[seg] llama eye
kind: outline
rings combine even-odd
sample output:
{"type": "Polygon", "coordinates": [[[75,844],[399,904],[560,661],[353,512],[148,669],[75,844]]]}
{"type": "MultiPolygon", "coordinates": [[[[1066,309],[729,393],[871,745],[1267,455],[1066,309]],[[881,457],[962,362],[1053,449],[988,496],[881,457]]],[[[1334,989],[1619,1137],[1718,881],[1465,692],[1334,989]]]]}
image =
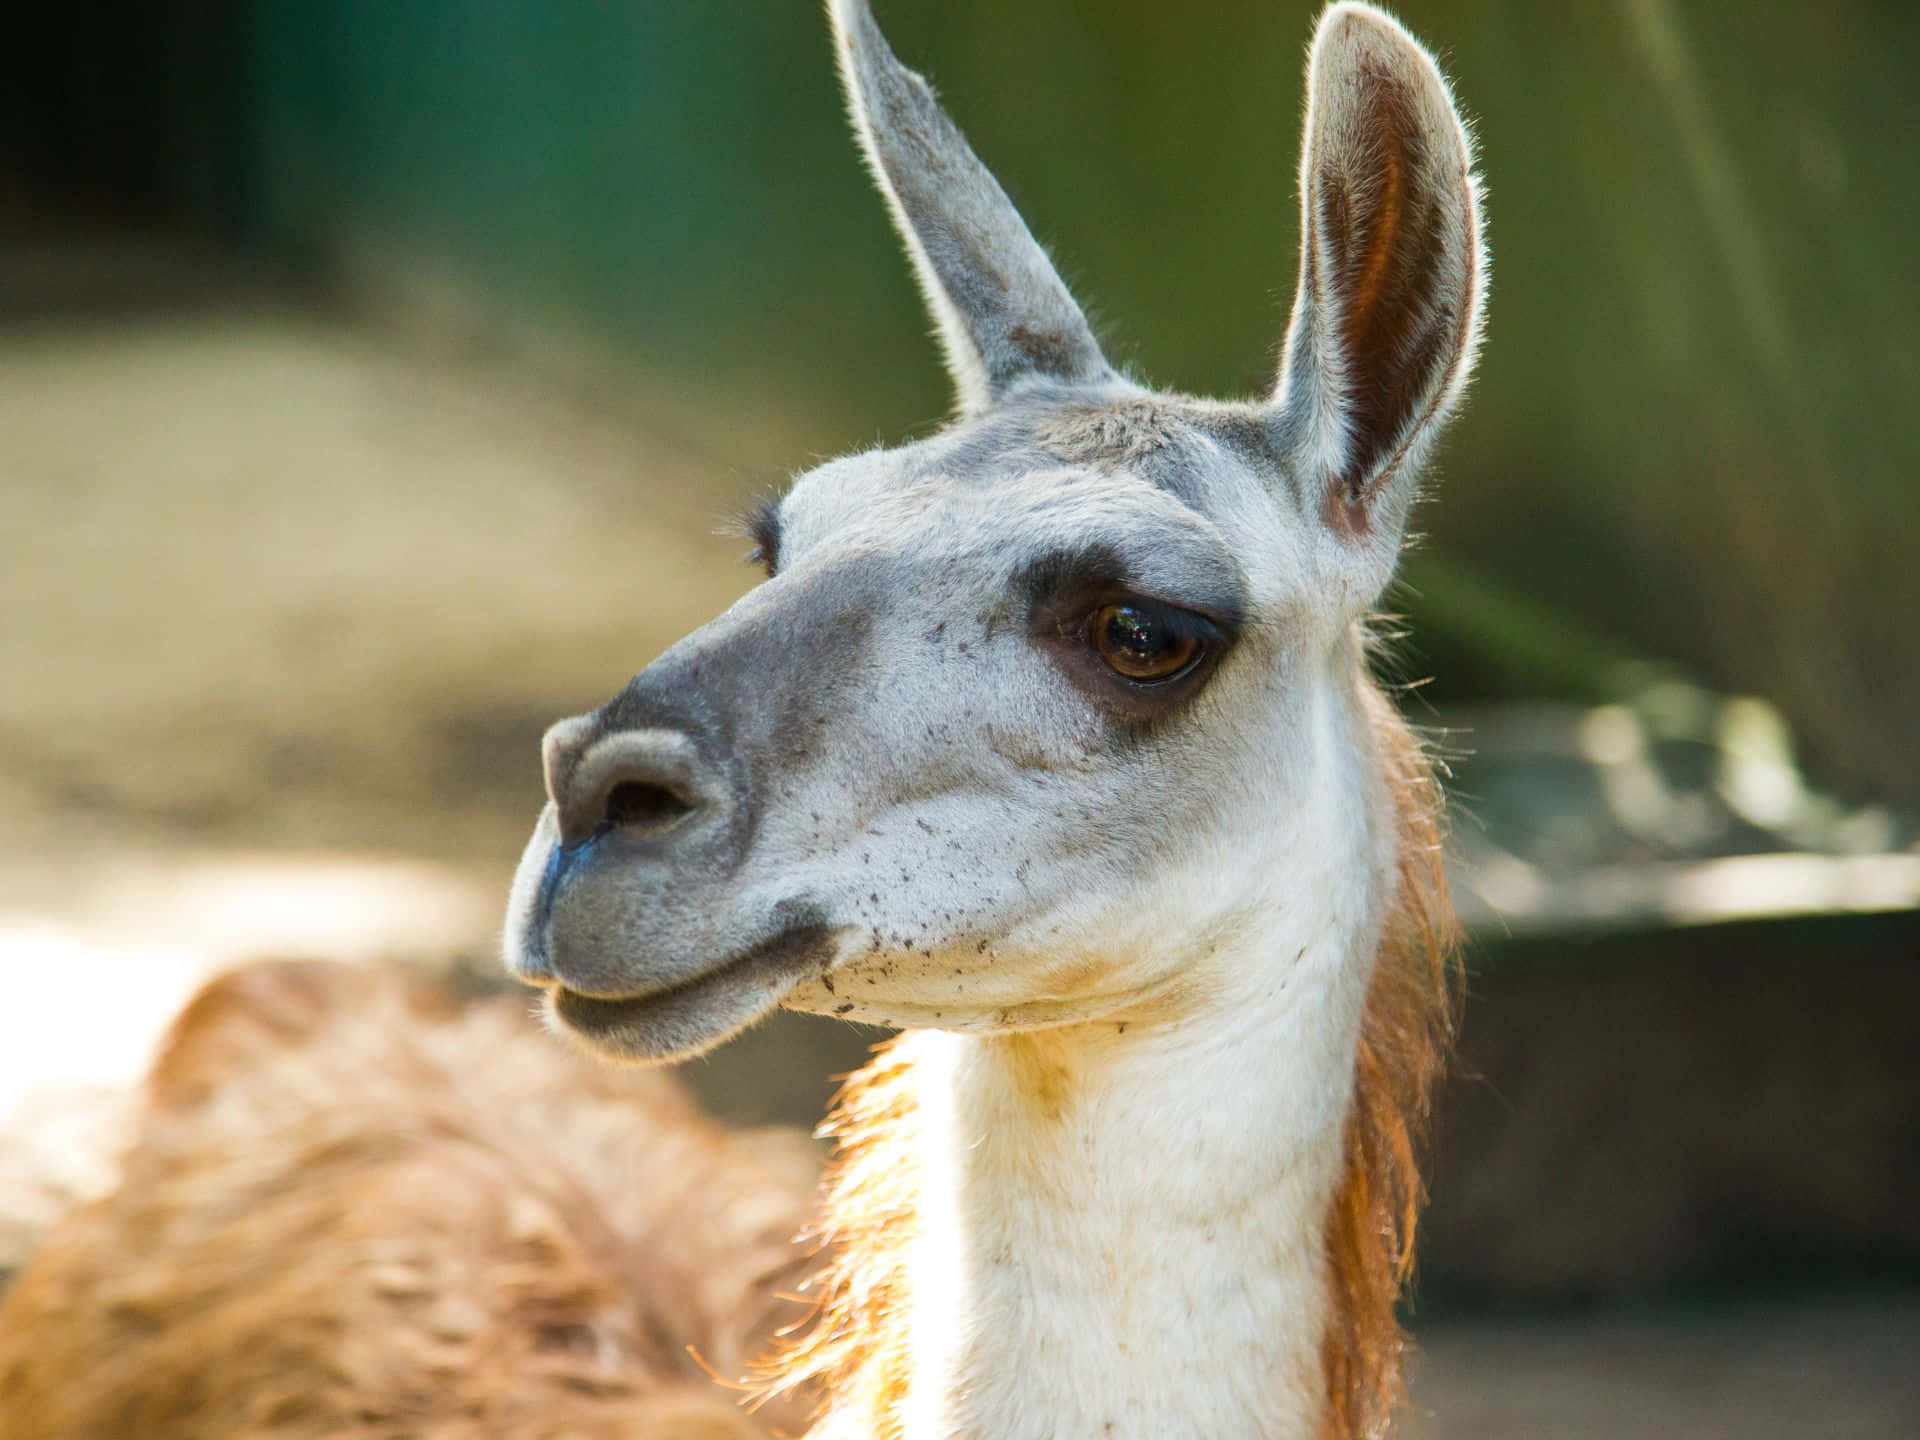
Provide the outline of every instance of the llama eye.
{"type": "Polygon", "coordinates": [[[1108,667],[1123,678],[1142,684],[1162,683],[1186,674],[1203,656],[1206,646],[1199,617],[1137,602],[1117,602],[1100,607],[1089,619],[1088,641],[1108,667]]]}

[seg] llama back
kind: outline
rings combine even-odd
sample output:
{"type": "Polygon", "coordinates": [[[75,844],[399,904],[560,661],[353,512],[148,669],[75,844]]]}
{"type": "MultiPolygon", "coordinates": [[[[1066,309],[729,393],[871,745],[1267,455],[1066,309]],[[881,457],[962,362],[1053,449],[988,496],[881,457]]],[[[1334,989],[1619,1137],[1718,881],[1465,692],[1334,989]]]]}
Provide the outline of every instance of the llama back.
{"type": "Polygon", "coordinates": [[[58,1226],[0,1303],[0,1440],[53,1437],[470,1436],[743,1440],[793,1428],[812,1400],[801,1394],[748,1418],[701,1368],[732,1376],[798,1307],[780,1298],[800,1282],[805,1260],[790,1238],[810,1219],[818,1176],[813,1147],[794,1131],[729,1132],[704,1119],[670,1075],[598,1067],[553,1044],[511,1000],[458,1007],[434,990],[385,973],[314,964],[267,964],[213,981],[176,1021],[150,1077],[146,1111],[117,1189],[58,1226]]]}

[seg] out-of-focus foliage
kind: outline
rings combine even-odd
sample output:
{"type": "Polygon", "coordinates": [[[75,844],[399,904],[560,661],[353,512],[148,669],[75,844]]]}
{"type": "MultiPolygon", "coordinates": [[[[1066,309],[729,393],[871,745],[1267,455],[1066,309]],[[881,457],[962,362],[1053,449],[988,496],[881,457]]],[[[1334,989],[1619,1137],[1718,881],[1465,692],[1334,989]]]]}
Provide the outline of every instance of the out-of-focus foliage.
{"type": "MultiPolygon", "coordinates": [[[[1415,671],[1434,669],[1443,694],[1605,691],[1615,654],[1671,660],[1720,687],[1775,697],[1811,746],[1816,766],[1849,786],[1920,797],[1912,734],[1920,708],[1920,486],[1920,270],[1909,253],[1920,226],[1920,9],[1865,0],[1729,6],[1661,0],[1571,5],[1407,0],[1402,15],[1441,55],[1479,128],[1495,257],[1491,333],[1476,398],[1443,456],[1444,502],[1427,511],[1431,553],[1409,566],[1415,671]]],[[[506,310],[617,341],[707,452],[747,468],[910,433],[945,408],[945,386],[904,266],[846,137],[818,6],[796,0],[509,6],[466,0],[255,0],[244,5],[242,218],[255,237],[365,277],[424,276],[497,297],[506,310]]],[[[1294,176],[1302,50],[1316,4],[1237,0],[1170,6],[1158,0],[882,0],[878,7],[902,54],[928,73],[1090,304],[1115,356],[1158,383],[1214,393],[1265,387],[1295,268],[1294,176]]]]}

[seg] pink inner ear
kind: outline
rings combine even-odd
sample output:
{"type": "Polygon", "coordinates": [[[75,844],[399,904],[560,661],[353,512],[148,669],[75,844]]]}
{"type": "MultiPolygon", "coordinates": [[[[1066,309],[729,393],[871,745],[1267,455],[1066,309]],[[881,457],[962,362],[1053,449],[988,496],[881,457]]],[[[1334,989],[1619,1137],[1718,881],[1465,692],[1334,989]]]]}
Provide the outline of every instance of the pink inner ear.
{"type": "Polygon", "coordinates": [[[1364,503],[1391,472],[1412,428],[1444,386],[1447,365],[1458,346],[1460,294],[1448,294],[1442,276],[1460,257],[1450,252],[1445,177],[1429,152],[1415,97],[1389,72],[1369,63],[1356,75],[1351,133],[1316,170],[1317,215],[1331,264],[1324,301],[1338,316],[1351,446],[1342,482],[1350,501],[1364,503]]]}

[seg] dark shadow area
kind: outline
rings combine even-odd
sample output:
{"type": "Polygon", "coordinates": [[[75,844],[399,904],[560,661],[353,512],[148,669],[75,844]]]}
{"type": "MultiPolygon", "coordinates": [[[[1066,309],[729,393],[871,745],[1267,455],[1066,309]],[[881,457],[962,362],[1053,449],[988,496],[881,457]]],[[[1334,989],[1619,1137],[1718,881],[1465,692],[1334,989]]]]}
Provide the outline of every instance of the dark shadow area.
{"type": "Polygon", "coordinates": [[[1908,914],[1755,923],[1487,945],[1473,976],[1460,1053],[1439,1104],[1433,1185],[1422,1254],[1421,1306],[1552,1304],[1805,1291],[1842,1284],[1920,1286],[1920,1052],[1911,1019],[1920,1007],[1920,917],[1908,914]]]}

